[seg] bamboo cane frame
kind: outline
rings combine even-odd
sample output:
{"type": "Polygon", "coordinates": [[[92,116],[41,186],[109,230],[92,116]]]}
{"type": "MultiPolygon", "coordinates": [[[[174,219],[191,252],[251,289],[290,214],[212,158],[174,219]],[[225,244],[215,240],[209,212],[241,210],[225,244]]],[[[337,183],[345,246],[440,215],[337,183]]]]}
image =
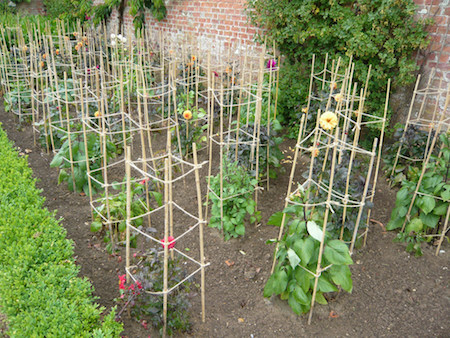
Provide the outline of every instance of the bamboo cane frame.
{"type": "MultiPolygon", "coordinates": [[[[442,121],[443,122],[445,117],[445,113],[449,105],[450,97],[450,86],[449,84],[444,109],[438,124],[436,132],[433,138],[430,146],[430,150],[423,164],[421,174],[417,183],[412,199],[405,217],[405,219],[402,225],[401,232],[404,232],[406,225],[409,220],[410,214],[416,198],[418,194],[421,184],[429,162],[431,158],[433,149],[436,143],[437,138],[443,125],[442,121]]],[[[447,212],[446,221],[444,225],[444,229],[446,230],[448,222],[448,214],[447,212]]],[[[438,247],[442,242],[444,235],[445,237],[445,232],[442,232],[442,236],[439,242],[438,247]]]]}

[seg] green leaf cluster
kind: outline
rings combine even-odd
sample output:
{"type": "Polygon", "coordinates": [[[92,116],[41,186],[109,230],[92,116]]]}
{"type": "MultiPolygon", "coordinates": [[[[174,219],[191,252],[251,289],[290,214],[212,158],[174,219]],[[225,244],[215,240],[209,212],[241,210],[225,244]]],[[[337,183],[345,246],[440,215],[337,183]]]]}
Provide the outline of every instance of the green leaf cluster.
{"type": "Polygon", "coordinates": [[[269,224],[280,226],[284,214],[287,221],[287,230],[283,237],[278,243],[278,250],[276,255],[277,263],[273,273],[269,278],[264,288],[264,296],[280,295],[281,299],[286,300],[294,312],[299,315],[310,310],[315,280],[314,274],[317,268],[321,239],[324,237],[324,248],[321,267],[329,267],[318,276],[318,288],[315,301],[320,304],[328,304],[324,294],[339,291],[338,286],[348,292],[352,292],[353,284],[349,267],[353,262],[350,256],[348,247],[344,242],[333,239],[326,233],[323,237],[320,223],[311,220],[306,221],[298,217],[296,210],[291,207],[275,214],[269,219],[269,224]]]}
{"type": "Polygon", "coordinates": [[[404,179],[401,183],[402,187],[397,193],[395,206],[391,214],[391,218],[386,227],[387,231],[402,228],[405,223],[405,228],[403,232],[398,234],[396,240],[408,243],[406,249],[409,252],[413,252],[418,256],[422,256],[421,242],[432,241],[431,237],[424,236],[438,233],[439,228],[445,218],[450,206],[450,134],[446,133],[442,133],[439,137],[441,145],[436,147],[442,152],[440,157],[432,155],[425,172],[417,194],[411,207],[411,205],[418,182],[419,184],[420,173],[417,168],[417,175],[412,175],[404,179]],[[408,219],[407,215],[410,208],[411,208],[408,219]]]}
{"type": "Polygon", "coordinates": [[[59,174],[58,183],[66,181],[68,189],[71,191],[83,192],[89,196],[89,184],[87,172],[87,166],[85,146],[86,141],[89,162],[89,168],[93,176],[98,182],[91,180],[92,193],[96,194],[101,185],[99,182],[103,182],[102,172],[99,170],[103,164],[103,156],[106,156],[107,161],[116,156],[116,147],[114,143],[106,139],[106,154],[102,155],[102,148],[100,136],[96,133],[87,133],[86,140],[79,134],[71,134],[70,138],[66,135],[63,139],[65,140],[58,152],[54,157],[50,164],[51,167],[58,167],[61,169],[59,174]],[[71,171],[70,151],[72,153],[73,175],[71,171]]]}
{"type": "Polygon", "coordinates": [[[163,0],[130,0],[128,3],[123,0],[106,0],[105,2],[94,7],[93,11],[94,15],[94,23],[97,24],[108,20],[111,14],[113,9],[118,9],[123,12],[126,3],[130,6],[129,12],[133,17],[133,24],[137,33],[144,27],[145,21],[145,14],[146,10],[150,11],[153,17],[160,21],[166,17],[167,11],[163,0]]]}
{"type": "Polygon", "coordinates": [[[57,18],[63,20],[75,22],[77,21],[84,22],[87,18],[91,12],[92,8],[93,2],[92,0],[43,0],[43,4],[47,15],[53,18],[57,18]]]}
{"type": "MultiPolygon", "coordinates": [[[[410,179],[418,176],[421,169],[421,164],[425,159],[427,150],[436,132],[433,128],[429,133],[416,125],[410,124],[405,133],[405,126],[401,124],[396,124],[394,131],[389,143],[385,148],[383,154],[384,170],[392,186],[400,185],[404,179],[410,179]],[[401,148],[396,166],[394,172],[392,172],[399,147],[401,148]]],[[[439,148],[435,147],[433,151],[434,156],[439,154],[439,148]]]]}
{"type": "MultiPolygon", "coordinates": [[[[107,243],[106,250],[111,253],[116,242],[120,244],[125,244],[125,236],[127,213],[127,205],[126,176],[121,183],[117,182],[112,183],[112,190],[109,191],[108,197],[102,193],[101,204],[96,208],[97,212],[91,225],[91,232],[105,231],[104,242],[107,243]],[[109,226],[105,219],[109,221],[111,228],[109,226]]],[[[147,201],[156,206],[162,206],[162,194],[153,190],[154,186],[144,179],[140,183],[131,183],[131,192],[130,197],[131,201],[130,208],[130,218],[137,217],[131,220],[130,224],[135,227],[141,227],[143,224],[143,218],[139,217],[149,211],[154,209],[147,209],[147,201]]],[[[130,240],[131,247],[135,248],[137,244],[137,239],[136,234],[131,233],[130,240]]]]}
{"type": "Polygon", "coordinates": [[[209,226],[222,230],[224,235],[225,240],[236,237],[245,235],[245,223],[248,215],[250,223],[259,221],[261,217],[260,212],[256,210],[256,203],[253,198],[253,194],[257,185],[257,180],[250,175],[248,171],[236,162],[230,162],[226,159],[223,164],[223,192],[220,196],[220,183],[221,179],[220,174],[210,178],[210,183],[211,189],[214,193],[210,192],[209,196],[212,203],[211,212],[211,217],[209,226]],[[222,196],[222,201],[219,197],[222,196]]]}
{"type": "Polygon", "coordinates": [[[0,163],[0,243],[0,306],[4,314],[8,317],[9,335],[14,337],[63,336],[67,337],[118,336],[122,330],[122,325],[114,321],[115,314],[114,310],[101,321],[101,313],[105,310],[93,302],[92,287],[88,279],[77,277],[79,270],[73,259],[73,243],[65,238],[67,234],[55,218],[53,214],[43,207],[44,200],[40,195],[40,191],[35,188],[35,180],[25,158],[19,159],[16,151],[14,151],[4,132],[0,129],[0,151],[2,155],[0,163]]]}
{"type": "Polygon", "coordinates": [[[199,107],[194,104],[194,91],[190,91],[186,93],[180,92],[176,96],[177,103],[178,133],[177,135],[175,128],[172,132],[172,142],[174,143],[179,140],[181,148],[181,152],[184,157],[192,154],[193,148],[193,143],[197,143],[197,147],[202,147],[208,138],[203,134],[207,127],[206,122],[204,119],[207,114],[203,108],[199,107]],[[184,117],[184,113],[188,111],[191,113],[191,118],[187,119],[184,117]]]}

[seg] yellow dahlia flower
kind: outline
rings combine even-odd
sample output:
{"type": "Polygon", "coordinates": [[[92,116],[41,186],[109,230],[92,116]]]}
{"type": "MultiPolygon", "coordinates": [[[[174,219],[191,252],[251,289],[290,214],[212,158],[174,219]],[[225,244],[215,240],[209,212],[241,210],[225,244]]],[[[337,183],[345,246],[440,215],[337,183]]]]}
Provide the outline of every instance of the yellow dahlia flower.
{"type": "Polygon", "coordinates": [[[192,118],[192,114],[190,110],[186,110],[185,112],[184,110],[183,116],[186,120],[190,120],[192,118]]]}
{"type": "Polygon", "coordinates": [[[334,94],[334,98],[336,102],[340,102],[343,98],[343,95],[339,93],[335,95],[334,94]]]}
{"type": "Polygon", "coordinates": [[[336,127],[338,123],[338,119],[335,113],[331,112],[332,111],[328,111],[321,115],[321,116],[319,121],[320,125],[324,130],[329,131],[330,131],[336,127]]]}

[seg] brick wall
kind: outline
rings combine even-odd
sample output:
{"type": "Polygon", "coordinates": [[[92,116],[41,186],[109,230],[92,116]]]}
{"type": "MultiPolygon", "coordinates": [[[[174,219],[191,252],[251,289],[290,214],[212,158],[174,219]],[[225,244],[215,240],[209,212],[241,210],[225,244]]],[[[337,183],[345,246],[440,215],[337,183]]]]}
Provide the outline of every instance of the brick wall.
{"type": "MultiPolygon", "coordinates": [[[[220,1],[202,0],[170,0],[166,1],[167,13],[167,17],[160,22],[153,18],[149,11],[146,15],[146,21],[147,27],[151,27],[162,31],[173,40],[184,37],[186,33],[190,34],[192,38],[198,39],[199,45],[205,49],[210,49],[213,54],[219,54],[227,47],[231,44],[239,48],[246,46],[252,50],[259,51],[261,47],[253,42],[253,37],[256,31],[255,27],[250,26],[247,22],[247,17],[245,13],[246,0],[224,0],[220,1]]],[[[131,16],[128,15],[128,7],[124,14],[125,33],[130,35],[134,34],[131,16]]],[[[110,22],[110,27],[117,32],[118,13],[114,10],[110,22]]]]}
{"type": "MultiPolygon", "coordinates": [[[[432,84],[433,87],[447,88],[450,83],[450,40],[448,36],[450,32],[450,0],[414,0],[418,6],[417,13],[418,17],[434,19],[434,24],[428,28],[431,41],[427,50],[417,56],[417,61],[421,68],[421,72],[423,79],[420,84],[423,88],[433,68],[435,69],[435,79],[432,84]],[[440,82],[442,78],[442,83],[440,82]]],[[[442,109],[445,104],[445,95],[442,95],[438,105],[442,109]]],[[[429,105],[434,105],[435,101],[431,100],[429,105]]],[[[450,108],[446,114],[450,114],[450,108]]]]}
{"type": "Polygon", "coordinates": [[[417,15],[424,18],[431,18],[436,22],[428,30],[430,34],[431,42],[427,51],[423,57],[418,57],[418,62],[426,72],[432,68],[436,68],[436,74],[444,79],[445,83],[450,83],[450,41],[448,37],[450,24],[450,0],[414,0],[418,6],[417,15]]]}

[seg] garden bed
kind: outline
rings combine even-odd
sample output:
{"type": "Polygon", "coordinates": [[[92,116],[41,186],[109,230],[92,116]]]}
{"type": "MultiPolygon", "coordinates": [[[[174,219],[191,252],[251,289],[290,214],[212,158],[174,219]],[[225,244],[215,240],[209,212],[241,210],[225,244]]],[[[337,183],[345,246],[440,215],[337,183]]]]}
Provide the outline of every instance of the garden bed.
{"type": "MultiPolygon", "coordinates": [[[[200,308],[200,297],[192,297],[191,315],[193,326],[190,335],[198,337],[215,336],[223,337],[318,336],[385,336],[403,336],[407,335],[428,336],[443,336],[448,332],[449,302],[449,268],[448,242],[443,247],[444,253],[437,257],[433,255],[434,247],[425,245],[423,257],[416,258],[405,252],[403,244],[392,243],[395,234],[386,232],[382,225],[387,224],[395,199],[395,191],[391,191],[384,179],[380,176],[375,199],[375,205],[371,218],[379,222],[372,223],[366,247],[357,251],[353,258],[355,264],[350,267],[353,275],[353,294],[341,293],[324,305],[317,305],[311,325],[307,326],[307,316],[299,317],[294,314],[286,303],[274,297],[270,300],[263,298],[262,292],[270,272],[274,247],[264,243],[269,239],[277,237],[279,228],[266,225],[269,217],[275,212],[282,210],[289,177],[285,173],[271,183],[270,192],[263,191],[259,200],[259,209],[263,212],[260,226],[248,225],[245,237],[224,242],[218,229],[205,228],[205,245],[206,261],[211,263],[206,270],[206,323],[201,323],[200,308]]],[[[23,154],[28,153],[29,162],[46,199],[45,206],[58,211],[57,215],[63,217],[62,225],[67,229],[68,235],[75,243],[75,258],[81,269],[81,275],[89,278],[94,286],[100,304],[108,308],[115,305],[114,298],[119,297],[118,276],[124,273],[125,254],[112,256],[105,252],[103,240],[89,231],[90,219],[89,197],[69,192],[65,184],[57,186],[58,170],[49,167],[52,157],[33,144],[33,134],[31,128],[26,126],[18,131],[16,122],[0,108],[0,119],[10,138],[23,154]]],[[[124,314],[124,335],[131,337],[143,337],[155,333],[124,314]]],[[[194,199],[192,186],[187,183],[186,188],[176,189],[177,198],[194,199]]],[[[289,155],[295,143],[290,140],[283,142],[281,149],[289,155]]],[[[206,191],[205,177],[208,171],[203,170],[202,189],[206,191]]],[[[204,151],[200,156],[200,161],[207,159],[207,155],[204,151]]],[[[286,173],[290,171],[290,163],[284,163],[286,173]]]]}

